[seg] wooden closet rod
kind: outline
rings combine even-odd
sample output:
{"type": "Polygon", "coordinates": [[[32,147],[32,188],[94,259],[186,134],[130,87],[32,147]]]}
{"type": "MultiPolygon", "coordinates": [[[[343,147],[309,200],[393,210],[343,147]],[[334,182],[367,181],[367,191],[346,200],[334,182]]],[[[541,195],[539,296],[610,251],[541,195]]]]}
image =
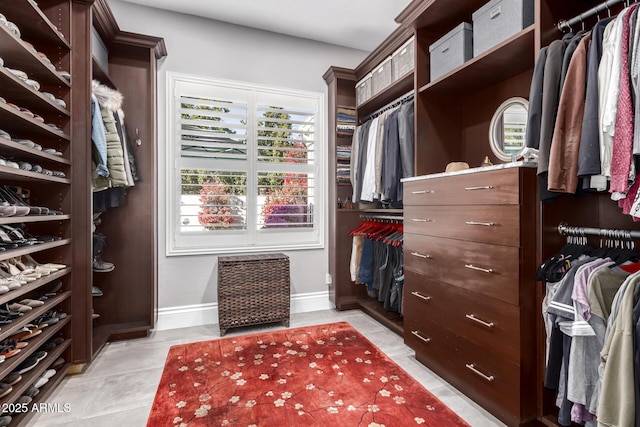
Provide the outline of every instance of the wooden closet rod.
{"type": "Polygon", "coordinates": [[[376,117],[385,111],[400,105],[403,103],[408,101],[414,98],[414,91],[412,90],[393,101],[361,119],[359,123],[363,123],[371,119],[376,117]]]}
{"type": "Polygon", "coordinates": [[[572,227],[565,223],[560,223],[558,226],[558,231],[561,236],[575,236],[575,237],[592,236],[603,237],[615,239],[624,239],[628,240],[635,239],[640,239],[640,231],[613,229],[607,229],[583,227],[572,227]]]}
{"type": "Polygon", "coordinates": [[[587,19],[605,10],[610,12],[610,7],[623,2],[624,2],[628,8],[629,0],[609,0],[586,11],[575,17],[568,20],[560,20],[557,25],[557,28],[561,31],[568,30],[572,30],[571,26],[582,23],[587,19]]]}

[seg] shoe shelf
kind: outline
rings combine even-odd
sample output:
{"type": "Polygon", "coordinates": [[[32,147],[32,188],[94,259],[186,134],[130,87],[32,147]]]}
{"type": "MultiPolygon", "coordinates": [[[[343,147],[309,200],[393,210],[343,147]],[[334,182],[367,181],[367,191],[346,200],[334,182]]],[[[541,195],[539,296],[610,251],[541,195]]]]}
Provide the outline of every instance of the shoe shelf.
{"type": "MultiPolygon", "coordinates": [[[[39,150],[25,146],[25,145],[2,138],[0,138],[0,146],[4,154],[9,157],[18,156],[21,161],[33,162],[39,164],[38,162],[42,162],[53,163],[59,165],[71,165],[71,161],[63,157],[43,152],[39,150]]],[[[55,148],[53,147],[42,147],[45,148],[55,148]]]]}
{"type": "MultiPolygon", "coordinates": [[[[44,87],[49,86],[65,88],[70,88],[70,83],[60,74],[56,70],[52,68],[32,50],[24,44],[22,39],[13,34],[5,25],[0,25],[0,43],[3,47],[3,58],[5,63],[5,67],[25,71],[29,74],[29,78],[36,80],[44,87]]],[[[33,45],[37,50],[41,47],[33,45]]]]}
{"type": "Polygon", "coordinates": [[[70,112],[66,109],[58,105],[43,95],[41,91],[36,90],[8,71],[6,67],[0,67],[0,83],[3,88],[2,95],[7,101],[28,109],[37,114],[45,118],[45,121],[50,122],[55,121],[49,117],[65,116],[70,118],[70,112]]]}
{"type": "Polygon", "coordinates": [[[70,244],[72,239],[61,239],[55,241],[22,247],[16,249],[12,249],[4,251],[0,251],[0,261],[3,260],[38,252],[70,244]]]}
{"type": "MultiPolygon", "coordinates": [[[[31,370],[22,374],[22,379],[14,388],[10,394],[0,399],[0,407],[4,404],[15,401],[21,394],[25,390],[57,359],[68,346],[72,340],[68,339],[55,348],[31,370]],[[16,393],[20,390],[20,394],[16,393]]],[[[54,337],[69,321],[69,316],[57,324],[47,328],[39,335],[28,341],[29,345],[22,349],[21,352],[0,364],[0,371],[3,377],[14,370],[20,364],[50,339],[54,337]]],[[[38,400],[41,400],[39,393],[38,400]]]]}
{"type": "Polygon", "coordinates": [[[29,0],[10,0],[17,4],[11,11],[3,12],[8,20],[13,22],[21,29],[22,38],[35,45],[41,43],[55,46],[64,50],[71,50],[70,44],[59,30],[50,20],[39,7],[29,0]]]}
{"type": "MultiPolygon", "coordinates": [[[[9,324],[0,326],[0,341],[5,339],[16,333],[19,329],[28,324],[32,321],[38,318],[48,311],[62,302],[70,298],[71,292],[67,291],[62,293],[55,297],[46,300],[45,304],[30,311],[25,313],[17,318],[9,324]]],[[[44,328],[42,335],[49,329],[61,323],[69,317],[69,315],[54,325],[44,328]]],[[[10,361],[16,358],[15,356],[0,364],[0,371],[2,371],[8,361],[10,361]]],[[[30,345],[25,348],[32,347],[30,345]]],[[[28,341],[31,345],[31,340],[28,341]]]]}
{"type": "MultiPolygon", "coordinates": [[[[37,381],[37,380],[65,350],[69,347],[71,340],[67,339],[53,350],[31,370],[21,375],[22,379],[16,384],[12,386],[13,390],[6,396],[0,400],[0,404],[4,404],[15,401],[19,397],[33,384],[37,381]]],[[[46,389],[52,390],[56,385],[56,379],[62,380],[70,365],[65,364],[62,368],[56,370],[56,374],[45,385],[40,388],[40,391],[34,399],[34,401],[45,401],[49,394],[44,393],[46,389]],[[48,387],[51,383],[52,387],[48,387]]],[[[32,404],[28,405],[30,410],[32,404]]],[[[17,416],[12,418],[17,418],[17,416]]]]}
{"type": "MultiPolygon", "coordinates": [[[[72,364],[65,364],[62,368],[58,369],[56,373],[45,385],[40,388],[40,392],[35,396],[32,402],[28,405],[29,411],[25,413],[19,414],[12,416],[12,424],[21,425],[27,425],[28,420],[38,412],[31,410],[33,403],[38,402],[47,402],[47,400],[56,388],[61,383],[70,367],[72,364]]],[[[28,376],[31,382],[23,389],[21,380],[16,386],[18,386],[22,393],[32,384],[36,381],[43,372],[59,357],[62,352],[68,348],[70,344],[70,340],[67,340],[56,348],[54,351],[57,356],[51,358],[51,361],[48,356],[44,361],[48,363],[42,368],[37,367],[33,370],[39,369],[34,374],[28,376]],[[58,347],[63,347],[59,352],[58,347]]],[[[61,408],[57,410],[64,410],[61,408]]]]}
{"type": "MultiPolygon", "coordinates": [[[[0,295],[0,305],[4,304],[10,301],[15,300],[31,292],[68,274],[71,270],[71,268],[67,268],[43,277],[20,287],[19,289],[11,290],[4,294],[0,295]]],[[[8,329],[10,325],[0,325],[0,341],[6,337],[5,333],[8,329]]],[[[48,302],[54,298],[50,298],[44,305],[35,309],[30,311],[29,316],[34,310],[38,310],[43,307],[48,306],[48,302]]],[[[25,317],[24,314],[21,318],[25,317]]],[[[11,336],[11,333],[7,334],[11,336]]]]}
{"type": "Polygon", "coordinates": [[[15,132],[20,134],[21,138],[26,139],[30,137],[37,138],[45,138],[61,140],[69,142],[71,137],[60,130],[58,130],[35,119],[4,103],[0,103],[0,123],[3,123],[3,130],[11,134],[15,132]]]}
{"type": "Polygon", "coordinates": [[[44,328],[42,333],[28,340],[27,339],[28,345],[22,349],[18,354],[0,363],[0,377],[4,377],[11,372],[16,369],[18,365],[19,365],[50,339],[56,335],[63,327],[69,323],[71,316],[67,315],[68,316],[53,325],[44,328]]]}
{"type": "Polygon", "coordinates": [[[32,216],[22,216],[4,217],[0,217],[0,225],[6,224],[27,223],[47,222],[68,220],[71,219],[71,215],[34,215],[32,216]]]}
{"type": "Polygon", "coordinates": [[[5,166],[0,166],[0,180],[28,181],[41,182],[48,182],[66,184],[70,184],[70,179],[46,175],[39,173],[27,171],[5,166]]]}
{"type": "Polygon", "coordinates": [[[419,88],[419,93],[443,93],[447,96],[455,94],[472,92],[477,90],[505,80],[532,68],[534,64],[535,25],[531,25],[488,51],[466,62],[462,65],[433,81],[419,88]],[[524,61],[522,52],[531,52],[530,56],[523,56],[529,59],[524,61]]]}

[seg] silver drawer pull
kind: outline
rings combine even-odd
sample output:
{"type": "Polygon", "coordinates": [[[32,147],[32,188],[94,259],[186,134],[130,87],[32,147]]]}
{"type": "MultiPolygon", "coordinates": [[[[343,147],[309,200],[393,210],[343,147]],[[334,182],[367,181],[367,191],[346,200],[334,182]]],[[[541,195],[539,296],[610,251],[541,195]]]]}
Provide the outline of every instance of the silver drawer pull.
{"type": "Polygon", "coordinates": [[[423,295],[420,293],[416,291],[412,291],[411,294],[426,301],[430,301],[432,298],[428,296],[423,295]]]}
{"type": "Polygon", "coordinates": [[[411,333],[426,343],[429,343],[431,340],[431,338],[426,338],[421,335],[420,335],[419,331],[415,330],[414,329],[411,333]]]}
{"type": "Polygon", "coordinates": [[[485,326],[488,328],[492,328],[495,326],[493,322],[486,322],[476,317],[472,314],[466,314],[465,317],[469,319],[485,326]]]}
{"type": "Polygon", "coordinates": [[[431,190],[420,190],[418,191],[412,191],[411,194],[423,194],[432,193],[435,191],[431,190]]]}
{"type": "Polygon", "coordinates": [[[488,226],[493,226],[496,225],[492,222],[480,222],[470,221],[466,221],[465,224],[468,225],[488,226]]]}
{"type": "Polygon", "coordinates": [[[466,364],[465,366],[470,370],[476,374],[489,382],[493,382],[496,378],[492,375],[488,376],[481,372],[475,368],[474,364],[466,364]]]}
{"type": "Polygon", "coordinates": [[[490,185],[489,186],[485,186],[469,187],[465,187],[465,191],[482,190],[489,189],[493,189],[494,187],[490,185]]]}
{"type": "Polygon", "coordinates": [[[429,255],[424,255],[416,252],[412,252],[411,255],[414,256],[425,259],[430,259],[433,258],[429,255]]]}
{"type": "Polygon", "coordinates": [[[471,264],[465,264],[465,268],[472,269],[472,270],[481,271],[487,273],[491,273],[494,271],[491,269],[487,269],[479,267],[477,267],[471,264]]]}
{"type": "Polygon", "coordinates": [[[430,218],[425,219],[417,218],[412,218],[412,221],[415,222],[433,222],[433,219],[428,219],[430,218]]]}

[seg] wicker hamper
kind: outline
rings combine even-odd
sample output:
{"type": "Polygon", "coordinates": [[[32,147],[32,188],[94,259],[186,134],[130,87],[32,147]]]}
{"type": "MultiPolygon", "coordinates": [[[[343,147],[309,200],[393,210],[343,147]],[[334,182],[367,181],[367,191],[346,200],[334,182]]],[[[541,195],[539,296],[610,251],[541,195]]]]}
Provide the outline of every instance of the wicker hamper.
{"type": "Polygon", "coordinates": [[[290,280],[289,259],[285,254],[268,254],[218,257],[218,292],[219,324],[221,337],[230,328],[276,322],[282,321],[285,326],[289,327],[290,313],[290,280]]]}

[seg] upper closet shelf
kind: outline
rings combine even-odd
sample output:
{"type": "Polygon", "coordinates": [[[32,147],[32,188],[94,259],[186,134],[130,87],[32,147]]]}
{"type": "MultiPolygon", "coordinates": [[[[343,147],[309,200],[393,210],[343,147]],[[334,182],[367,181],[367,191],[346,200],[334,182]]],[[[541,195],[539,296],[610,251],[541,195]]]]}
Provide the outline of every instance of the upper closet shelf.
{"type": "Polygon", "coordinates": [[[476,90],[504,80],[533,68],[534,64],[534,33],[535,25],[531,25],[493,48],[466,62],[459,67],[431,82],[419,88],[419,93],[433,93],[445,91],[449,93],[463,93],[476,90]],[[528,52],[528,55],[523,55],[523,52],[528,52]]]}
{"type": "Polygon", "coordinates": [[[427,1],[415,0],[405,8],[395,20],[403,26],[417,28],[428,28],[428,32],[432,34],[444,34],[461,22],[470,22],[471,14],[489,1],[487,0],[435,0],[427,1]]]}
{"type": "Polygon", "coordinates": [[[43,59],[38,56],[36,51],[30,50],[24,42],[15,35],[4,25],[0,25],[0,46],[3,46],[2,53],[5,67],[26,71],[29,77],[39,82],[44,87],[48,86],[63,87],[69,88],[71,84],[54,69],[48,66],[43,59]]]}
{"type": "Polygon", "coordinates": [[[35,45],[43,44],[52,45],[60,48],[67,49],[71,48],[70,44],[59,30],[40,9],[30,0],[10,0],[18,5],[3,13],[9,21],[13,22],[19,27],[23,39],[35,45]]]}
{"type": "Polygon", "coordinates": [[[110,78],[108,73],[100,63],[95,57],[92,57],[92,78],[109,87],[114,89],[118,89],[117,88],[110,78]]]}
{"type": "Polygon", "coordinates": [[[367,116],[379,109],[381,107],[391,102],[410,91],[412,91],[414,86],[414,73],[412,72],[407,74],[399,80],[395,82],[391,85],[366,101],[358,107],[358,117],[359,119],[367,116]]]}

